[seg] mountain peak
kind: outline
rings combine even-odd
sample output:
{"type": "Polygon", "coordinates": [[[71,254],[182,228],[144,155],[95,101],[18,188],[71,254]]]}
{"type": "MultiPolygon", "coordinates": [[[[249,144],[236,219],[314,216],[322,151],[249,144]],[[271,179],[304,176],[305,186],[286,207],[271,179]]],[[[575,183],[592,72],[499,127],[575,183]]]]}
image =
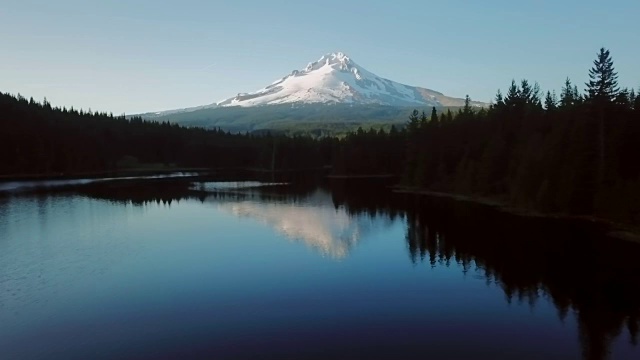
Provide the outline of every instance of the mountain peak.
{"type": "Polygon", "coordinates": [[[308,72],[316,70],[324,66],[335,66],[341,70],[345,70],[349,68],[352,63],[351,59],[347,55],[342,52],[334,52],[332,53],[328,53],[322,56],[316,61],[308,64],[304,71],[308,72]]]}
{"type": "Polygon", "coordinates": [[[349,61],[349,56],[346,54],[342,52],[339,51],[337,52],[328,53],[324,55],[319,59],[335,59],[341,61],[345,60],[348,61],[349,61]]]}
{"type": "Polygon", "coordinates": [[[315,103],[333,104],[337,103],[358,104],[374,104],[398,106],[449,106],[453,103],[465,103],[462,99],[449,98],[431,90],[401,84],[375,75],[354,62],[349,56],[339,51],[322,55],[317,61],[309,63],[303,70],[294,70],[288,75],[259,90],[252,93],[241,93],[234,97],[218,102],[216,106],[249,106],[300,103],[306,104],[315,103]]]}

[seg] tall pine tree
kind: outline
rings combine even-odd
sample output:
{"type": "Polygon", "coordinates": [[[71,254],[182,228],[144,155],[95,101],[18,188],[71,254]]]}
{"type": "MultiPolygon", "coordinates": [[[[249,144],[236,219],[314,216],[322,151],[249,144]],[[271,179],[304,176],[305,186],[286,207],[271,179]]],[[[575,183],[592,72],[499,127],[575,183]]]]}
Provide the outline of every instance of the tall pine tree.
{"type": "Polygon", "coordinates": [[[437,111],[435,107],[433,107],[432,110],[430,120],[433,124],[437,124],[438,122],[438,118],[437,111]]]}
{"type": "Polygon", "coordinates": [[[609,108],[611,103],[618,97],[619,91],[617,80],[618,75],[614,70],[613,63],[609,51],[601,47],[593,66],[589,71],[589,75],[590,81],[586,83],[588,95],[588,101],[592,106],[593,112],[598,122],[598,181],[601,183],[604,179],[606,163],[605,134],[606,131],[604,122],[605,114],[609,108]]]}
{"type": "Polygon", "coordinates": [[[589,76],[590,80],[586,83],[588,95],[590,101],[600,105],[612,102],[618,94],[619,90],[617,80],[618,76],[614,69],[609,50],[601,48],[596,60],[594,60],[594,65],[589,71],[589,76]]]}

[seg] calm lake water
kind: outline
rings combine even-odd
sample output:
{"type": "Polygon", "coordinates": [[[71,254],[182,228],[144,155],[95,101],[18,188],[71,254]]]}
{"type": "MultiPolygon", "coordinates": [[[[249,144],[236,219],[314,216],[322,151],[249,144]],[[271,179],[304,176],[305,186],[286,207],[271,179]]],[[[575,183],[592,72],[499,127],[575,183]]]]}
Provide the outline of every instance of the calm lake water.
{"type": "Polygon", "coordinates": [[[298,186],[246,182],[177,184],[158,181],[133,187],[121,186],[52,194],[0,196],[0,359],[159,359],[163,358],[246,359],[374,359],[640,359],[640,346],[636,346],[640,313],[640,246],[603,239],[592,226],[519,218],[462,203],[389,193],[385,188],[351,183],[298,186]]]}

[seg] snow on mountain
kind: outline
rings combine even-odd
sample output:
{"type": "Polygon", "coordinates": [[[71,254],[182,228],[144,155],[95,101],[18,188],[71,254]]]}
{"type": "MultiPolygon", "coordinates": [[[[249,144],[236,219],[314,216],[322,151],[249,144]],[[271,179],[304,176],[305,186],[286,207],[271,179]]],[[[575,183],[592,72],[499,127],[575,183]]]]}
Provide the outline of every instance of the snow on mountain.
{"type": "MultiPolygon", "coordinates": [[[[449,97],[439,92],[429,89],[401,84],[378,76],[360,66],[342,52],[337,52],[324,55],[318,60],[308,64],[303,70],[294,70],[290,74],[255,92],[238,94],[237,96],[212,104],[188,108],[141,114],[145,118],[160,118],[166,116],[174,116],[187,113],[196,113],[200,110],[234,107],[242,107],[246,108],[263,105],[294,104],[341,104],[364,105],[373,104],[403,107],[428,107],[433,106],[456,107],[464,105],[464,99],[449,97]]],[[[471,106],[487,106],[487,104],[473,101],[471,106]]]]}
{"type": "Polygon", "coordinates": [[[414,105],[431,106],[456,106],[461,105],[460,101],[455,101],[455,105],[446,104],[446,99],[453,99],[431,90],[401,84],[378,76],[361,67],[342,52],[325,54],[318,61],[310,63],[303,70],[295,70],[290,74],[276,81],[270,85],[253,93],[241,93],[236,96],[217,103],[218,106],[249,106],[295,103],[335,103],[376,104],[398,106],[410,106],[414,105]],[[440,96],[444,101],[439,101],[440,96]]]}

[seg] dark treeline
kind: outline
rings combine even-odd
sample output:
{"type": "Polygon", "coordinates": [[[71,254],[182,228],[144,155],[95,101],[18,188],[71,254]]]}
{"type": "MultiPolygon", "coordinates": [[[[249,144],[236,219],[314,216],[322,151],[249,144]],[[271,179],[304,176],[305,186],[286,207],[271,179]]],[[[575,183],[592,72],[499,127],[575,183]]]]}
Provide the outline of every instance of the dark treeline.
{"type": "Polygon", "coordinates": [[[454,112],[439,113],[433,108],[429,114],[414,111],[406,127],[391,127],[390,131],[361,129],[340,139],[328,138],[273,136],[269,134],[232,134],[225,131],[183,127],[166,122],[160,123],[134,118],[51,107],[47,101],[41,103],[5,94],[0,94],[0,176],[74,174],[86,172],[113,172],[124,169],[138,168],[167,169],[179,167],[230,168],[269,170],[293,170],[331,168],[334,174],[343,175],[395,174],[401,176],[403,185],[408,187],[493,198],[515,206],[543,211],[599,216],[631,223],[640,223],[640,167],[637,159],[640,154],[640,98],[633,90],[619,89],[610,53],[602,48],[589,73],[590,78],[584,94],[567,78],[559,96],[548,91],[544,96],[538,86],[526,80],[512,83],[504,96],[499,91],[494,102],[488,109],[473,109],[468,98],[464,108],[454,112]]]}
{"type": "Polygon", "coordinates": [[[514,81],[504,96],[498,91],[495,102],[489,109],[476,111],[467,106],[454,115],[432,113],[430,117],[414,112],[408,130],[408,149],[403,180],[405,185],[439,191],[483,196],[500,199],[512,205],[545,211],[605,216],[633,223],[640,223],[640,99],[632,90],[617,88],[617,77],[608,51],[602,48],[589,74],[591,79],[587,84],[587,91],[584,95],[567,79],[559,97],[548,91],[544,97],[537,85],[523,79],[519,84],[514,81]]]}
{"type": "Polygon", "coordinates": [[[19,96],[0,93],[0,176],[73,175],[85,173],[104,173],[138,169],[159,170],[175,168],[208,168],[270,170],[301,170],[334,167],[334,172],[341,174],[394,174],[402,172],[406,134],[392,126],[390,131],[360,129],[341,140],[329,137],[315,139],[310,136],[298,136],[272,135],[267,131],[249,134],[232,133],[216,129],[189,128],[166,122],[147,121],[139,117],[112,116],[112,114],[53,107],[45,99],[42,103],[19,96]]]}
{"type": "Polygon", "coordinates": [[[401,174],[405,165],[404,160],[406,153],[406,144],[407,134],[405,128],[399,131],[393,125],[388,133],[381,130],[371,129],[365,132],[361,127],[354,133],[347,134],[347,136],[334,144],[333,162],[332,165],[334,174],[347,175],[354,175],[391,174],[396,175],[401,174]]]}
{"type": "Polygon", "coordinates": [[[41,103],[18,96],[0,93],[0,175],[17,176],[115,172],[119,170],[147,168],[159,170],[174,167],[277,169],[292,169],[321,167],[330,163],[332,139],[315,140],[303,136],[292,137],[264,135],[234,134],[217,129],[188,128],[165,122],[146,121],[138,117],[129,119],[123,116],[79,110],[53,107],[46,100],[41,103]]]}
{"type": "Polygon", "coordinates": [[[609,52],[602,48],[589,74],[586,93],[582,94],[567,78],[559,96],[549,91],[544,96],[537,84],[527,81],[513,82],[504,96],[499,91],[494,102],[488,109],[473,109],[467,96],[467,106],[455,112],[438,113],[435,108],[429,113],[414,111],[405,130],[386,133],[360,130],[339,142],[334,160],[334,172],[354,174],[387,173],[402,174],[402,185],[412,188],[484,197],[499,200],[510,205],[539,211],[599,216],[630,223],[640,223],[640,98],[633,90],[618,89],[617,78],[609,52]]]}

